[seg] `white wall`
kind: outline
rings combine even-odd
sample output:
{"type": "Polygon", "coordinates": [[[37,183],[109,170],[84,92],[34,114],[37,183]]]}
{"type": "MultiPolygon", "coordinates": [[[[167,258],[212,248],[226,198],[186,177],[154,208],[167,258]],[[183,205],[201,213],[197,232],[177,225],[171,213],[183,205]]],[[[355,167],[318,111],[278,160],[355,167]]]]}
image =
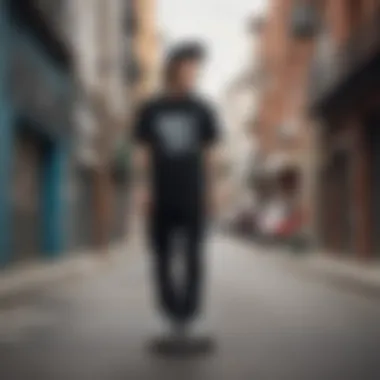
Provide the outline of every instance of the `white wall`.
{"type": "Polygon", "coordinates": [[[225,156],[230,165],[231,170],[228,178],[231,197],[231,205],[233,209],[240,206],[242,200],[250,197],[252,193],[247,186],[248,179],[258,150],[258,144],[253,132],[253,124],[257,114],[260,91],[260,86],[254,81],[254,72],[250,73],[243,73],[233,82],[226,94],[221,107],[223,115],[225,128],[225,138],[224,142],[225,156]]]}

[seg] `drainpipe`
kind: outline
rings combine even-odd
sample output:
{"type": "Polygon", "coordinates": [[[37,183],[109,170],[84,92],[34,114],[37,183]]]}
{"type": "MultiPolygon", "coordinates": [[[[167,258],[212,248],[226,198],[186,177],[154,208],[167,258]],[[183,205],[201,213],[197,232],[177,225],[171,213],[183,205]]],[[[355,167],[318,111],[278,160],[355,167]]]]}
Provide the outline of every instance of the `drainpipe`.
{"type": "Polygon", "coordinates": [[[12,132],[12,111],[7,91],[7,87],[9,51],[11,35],[11,28],[7,6],[8,1],[4,0],[0,0],[0,137],[0,229],[0,266],[4,266],[10,260],[11,250],[11,185],[11,162],[13,139],[12,132]]]}

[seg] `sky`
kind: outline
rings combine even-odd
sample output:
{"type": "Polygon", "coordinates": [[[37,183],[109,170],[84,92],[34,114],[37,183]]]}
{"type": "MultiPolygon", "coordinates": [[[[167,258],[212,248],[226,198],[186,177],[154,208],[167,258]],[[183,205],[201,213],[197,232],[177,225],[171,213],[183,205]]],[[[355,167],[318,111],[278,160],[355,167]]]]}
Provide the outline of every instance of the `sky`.
{"type": "Polygon", "coordinates": [[[247,55],[249,50],[247,28],[247,21],[251,15],[265,12],[268,0],[158,0],[158,11],[159,29],[167,47],[179,41],[195,38],[204,41],[209,52],[209,59],[202,82],[202,91],[216,99],[220,98],[226,85],[239,73],[239,69],[243,69],[243,63],[247,61],[247,55]]]}

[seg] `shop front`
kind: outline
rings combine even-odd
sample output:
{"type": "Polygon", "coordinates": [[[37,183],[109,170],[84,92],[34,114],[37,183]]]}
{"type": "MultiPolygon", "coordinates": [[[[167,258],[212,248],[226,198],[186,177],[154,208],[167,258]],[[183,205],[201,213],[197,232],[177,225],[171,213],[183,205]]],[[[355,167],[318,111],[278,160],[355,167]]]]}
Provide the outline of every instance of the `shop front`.
{"type": "MultiPolygon", "coordinates": [[[[319,228],[322,245],[327,252],[345,256],[350,255],[366,259],[374,257],[379,249],[378,237],[380,216],[379,201],[379,175],[380,163],[379,159],[380,137],[378,132],[380,101],[380,13],[376,12],[369,23],[365,25],[361,33],[355,34],[340,48],[339,53],[331,57],[328,65],[321,60],[318,73],[312,82],[312,114],[320,120],[319,127],[321,131],[319,145],[323,153],[318,173],[319,185],[319,228]],[[331,67],[337,68],[332,73],[331,67]]],[[[318,68],[318,54],[315,60],[318,68]]]]}
{"type": "Polygon", "coordinates": [[[68,60],[65,52],[59,48],[59,42],[53,37],[52,32],[38,15],[30,2],[3,2],[2,29],[7,28],[7,43],[1,47],[2,62],[0,84],[0,103],[7,117],[1,119],[1,129],[6,139],[2,141],[1,173],[0,178],[2,190],[0,205],[1,228],[0,237],[0,262],[4,265],[10,262],[33,259],[39,256],[54,257],[64,249],[65,231],[65,197],[63,193],[67,161],[70,149],[70,81],[68,60]]]}

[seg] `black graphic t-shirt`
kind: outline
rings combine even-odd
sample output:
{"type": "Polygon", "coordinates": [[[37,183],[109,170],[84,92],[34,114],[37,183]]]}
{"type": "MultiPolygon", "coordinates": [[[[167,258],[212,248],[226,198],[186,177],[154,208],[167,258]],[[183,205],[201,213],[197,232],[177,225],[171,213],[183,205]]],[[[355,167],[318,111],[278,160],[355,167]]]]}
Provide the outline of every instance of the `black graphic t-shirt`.
{"type": "Polygon", "coordinates": [[[218,136],[218,127],[213,110],[202,100],[190,96],[182,98],[161,97],[151,101],[144,105],[138,116],[135,132],[135,137],[138,142],[146,144],[150,147],[152,154],[153,181],[154,199],[157,206],[172,207],[189,210],[198,209],[203,205],[204,159],[203,153],[206,147],[214,143],[218,136]]]}

